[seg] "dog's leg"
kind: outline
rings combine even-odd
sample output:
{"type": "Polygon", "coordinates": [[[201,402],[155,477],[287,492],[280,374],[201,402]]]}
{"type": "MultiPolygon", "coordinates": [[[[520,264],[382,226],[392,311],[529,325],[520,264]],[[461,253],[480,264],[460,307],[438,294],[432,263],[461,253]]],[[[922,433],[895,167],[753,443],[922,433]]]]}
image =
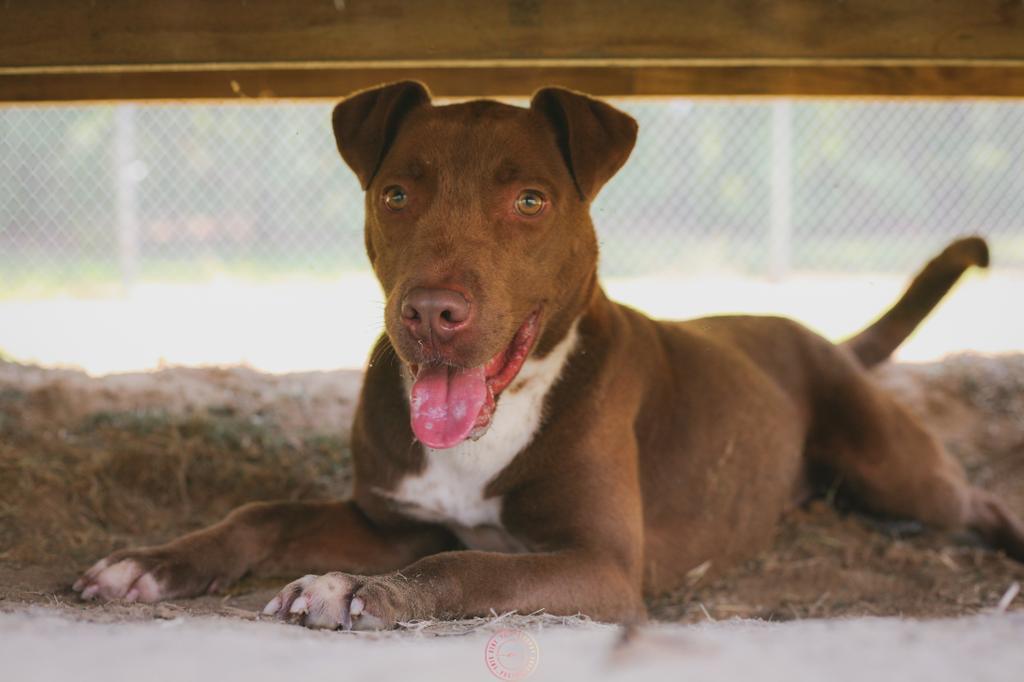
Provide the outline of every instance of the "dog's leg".
{"type": "Polygon", "coordinates": [[[305,577],[288,584],[267,606],[263,612],[283,618],[296,617],[309,628],[381,629],[415,619],[481,616],[512,611],[527,614],[538,611],[559,615],[584,614],[604,621],[631,621],[645,617],[639,581],[606,554],[581,550],[515,555],[476,551],[448,552],[427,557],[397,572],[379,576],[361,576],[338,572],[305,577]]]}
{"type": "Polygon", "coordinates": [[[375,629],[414,619],[480,616],[511,611],[526,613],[542,610],[555,614],[584,614],[600,620],[631,621],[644,617],[642,505],[633,454],[636,447],[631,430],[608,418],[600,431],[581,434],[572,420],[550,424],[546,444],[561,455],[557,462],[551,462],[544,474],[516,488],[502,497],[502,517],[505,529],[531,552],[516,554],[469,550],[444,552],[425,557],[397,571],[378,576],[367,576],[345,571],[301,578],[285,587],[264,611],[285,618],[296,617],[309,627],[375,629]],[[579,492],[596,490],[604,494],[586,496],[579,492]]]}
{"type": "Polygon", "coordinates": [[[893,517],[915,519],[942,529],[973,528],[988,542],[1019,561],[1024,561],[1024,524],[996,496],[970,484],[961,466],[921,424],[890,396],[877,388],[864,371],[850,363],[839,362],[833,377],[817,410],[816,424],[808,449],[811,456],[836,472],[867,510],[893,517]]]}
{"type": "Polygon", "coordinates": [[[451,548],[452,540],[447,532],[435,526],[413,525],[385,527],[375,524],[352,502],[269,502],[244,505],[213,526],[191,533],[160,546],[116,552],[98,562],[81,576],[73,587],[85,599],[99,598],[151,602],[218,591],[250,572],[278,575],[292,575],[340,568],[370,574],[394,570],[427,554],[451,548]]]}

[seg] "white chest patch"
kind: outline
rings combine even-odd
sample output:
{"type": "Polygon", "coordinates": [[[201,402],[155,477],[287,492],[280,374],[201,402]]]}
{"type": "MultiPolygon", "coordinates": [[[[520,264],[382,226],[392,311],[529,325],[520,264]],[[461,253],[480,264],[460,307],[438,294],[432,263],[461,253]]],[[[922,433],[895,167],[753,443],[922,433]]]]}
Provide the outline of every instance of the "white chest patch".
{"type": "Polygon", "coordinates": [[[388,497],[397,502],[405,513],[417,519],[448,525],[467,545],[485,549],[496,549],[491,541],[481,541],[491,534],[478,532],[484,527],[500,528],[501,498],[484,498],[485,488],[532,440],[542,424],[544,398],[558,378],[567,359],[577,341],[577,324],[574,323],[563,340],[544,358],[527,360],[513,382],[500,396],[488,431],[476,441],[467,441],[448,449],[438,450],[424,447],[426,466],[419,474],[406,477],[388,497]]]}

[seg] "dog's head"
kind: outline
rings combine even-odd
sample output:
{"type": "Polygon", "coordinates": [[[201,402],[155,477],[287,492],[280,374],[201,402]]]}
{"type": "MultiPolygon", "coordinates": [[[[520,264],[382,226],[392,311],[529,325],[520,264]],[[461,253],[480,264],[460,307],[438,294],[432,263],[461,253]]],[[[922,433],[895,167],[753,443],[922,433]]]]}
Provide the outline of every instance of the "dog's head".
{"type": "Polygon", "coordinates": [[[332,116],[338,149],[365,189],[365,241],[369,258],[386,296],[385,324],[390,341],[413,377],[411,404],[413,430],[420,441],[432,447],[449,447],[486,431],[501,391],[511,383],[530,354],[546,354],[563,336],[591,299],[596,288],[597,244],[588,206],[603,184],[625,163],[636,139],[637,125],[631,117],[602,102],[568,90],[548,87],[535,93],[528,109],[484,100],[434,107],[426,88],[417,82],[402,82],[356,93],[338,104],[332,116]]]}

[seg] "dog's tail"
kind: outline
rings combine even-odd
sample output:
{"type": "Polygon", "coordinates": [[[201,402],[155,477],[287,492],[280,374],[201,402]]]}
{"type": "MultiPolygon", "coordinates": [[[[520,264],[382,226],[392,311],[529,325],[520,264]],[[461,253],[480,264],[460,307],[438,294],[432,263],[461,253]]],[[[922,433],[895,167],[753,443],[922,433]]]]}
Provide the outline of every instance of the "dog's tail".
{"type": "Polygon", "coordinates": [[[970,266],[988,267],[990,254],[986,243],[981,237],[968,237],[954,242],[929,262],[914,279],[899,301],[871,325],[842,344],[851,351],[865,367],[872,367],[886,360],[926,317],[970,266]]]}

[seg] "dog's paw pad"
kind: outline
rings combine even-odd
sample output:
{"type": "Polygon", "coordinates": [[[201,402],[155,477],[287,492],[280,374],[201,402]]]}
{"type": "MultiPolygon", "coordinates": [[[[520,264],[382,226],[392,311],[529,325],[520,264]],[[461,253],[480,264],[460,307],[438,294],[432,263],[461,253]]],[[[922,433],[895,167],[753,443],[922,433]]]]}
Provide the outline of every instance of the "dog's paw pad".
{"type": "Polygon", "coordinates": [[[285,586],[264,608],[262,614],[269,616],[275,616],[278,618],[284,618],[291,613],[291,609],[294,603],[304,591],[306,587],[316,580],[317,576],[310,574],[296,580],[285,586]]]}
{"type": "Polygon", "coordinates": [[[387,626],[383,621],[367,611],[365,601],[354,595],[363,582],[360,578],[342,573],[331,573],[320,576],[305,576],[289,584],[263,608],[264,615],[274,615],[279,618],[294,620],[309,628],[344,629],[380,629],[387,626]]]}
{"type": "Polygon", "coordinates": [[[164,596],[164,591],[152,574],[147,572],[140,576],[126,595],[125,600],[131,602],[138,601],[146,603],[151,603],[161,600],[164,596]]]}
{"type": "Polygon", "coordinates": [[[121,599],[128,601],[155,602],[162,598],[162,590],[158,582],[139,562],[132,559],[123,559],[112,563],[105,558],[96,564],[74,583],[72,589],[79,593],[81,599],[87,601],[99,598],[106,601],[121,599]]]}

